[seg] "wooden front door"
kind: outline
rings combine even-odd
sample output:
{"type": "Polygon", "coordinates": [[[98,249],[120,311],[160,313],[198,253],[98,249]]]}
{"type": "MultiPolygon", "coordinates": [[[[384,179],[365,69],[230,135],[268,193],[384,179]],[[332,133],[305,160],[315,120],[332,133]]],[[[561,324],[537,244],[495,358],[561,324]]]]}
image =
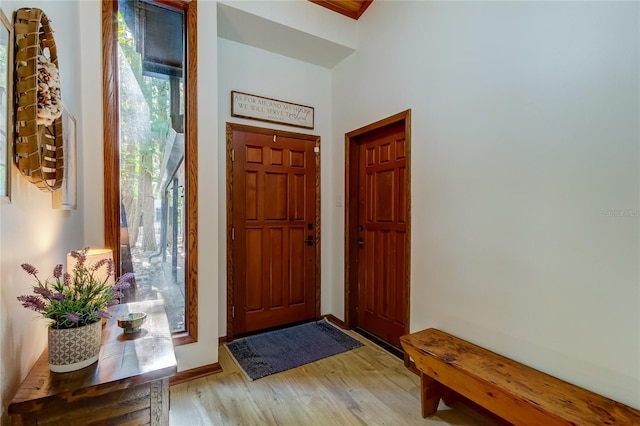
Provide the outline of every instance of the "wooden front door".
{"type": "Polygon", "coordinates": [[[346,277],[358,282],[346,284],[348,289],[355,290],[358,299],[348,302],[348,308],[357,315],[357,322],[348,320],[350,326],[356,326],[394,346],[400,347],[399,337],[408,332],[409,272],[409,245],[408,236],[409,208],[408,145],[406,135],[406,119],[388,120],[350,139],[354,152],[347,154],[350,161],[348,175],[349,200],[357,202],[357,210],[347,215],[348,225],[348,248],[356,253],[347,254],[347,258],[352,260],[348,269],[355,270],[346,277]],[[353,264],[354,259],[357,263],[357,268],[353,264]]]}
{"type": "Polygon", "coordinates": [[[232,279],[230,289],[232,293],[231,312],[232,329],[230,335],[240,334],[314,318],[318,315],[317,240],[319,233],[319,215],[317,211],[317,174],[316,147],[319,143],[319,137],[234,125],[231,129],[231,231],[232,279]]]}

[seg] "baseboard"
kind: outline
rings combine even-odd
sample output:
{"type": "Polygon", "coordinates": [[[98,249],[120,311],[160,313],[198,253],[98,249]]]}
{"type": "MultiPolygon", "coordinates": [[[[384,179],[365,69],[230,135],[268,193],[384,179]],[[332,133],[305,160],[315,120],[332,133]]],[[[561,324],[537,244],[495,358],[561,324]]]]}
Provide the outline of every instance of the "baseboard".
{"type": "Polygon", "coordinates": [[[222,336],[220,337],[219,338],[219,346],[223,345],[223,344],[227,343],[227,336],[222,336]]]}
{"type": "Polygon", "coordinates": [[[214,374],[219,373],[223,371],[221,365],[217,363],[207,365],[179,372],[175,376],[170,377],[169,382],[170,386],[186,382],[214,374]]]}
{"type": "MultiPolygon", "coordinates": [[[[381,347],[393,355],[402,359],[404,357],[404,353],[401,348],[397,348],[358,327],[353,329],[353,331],[361,335],[371,341],[375,344],[381,347]]],[[[338,318],[331,314],[326,314],[321,316],[323,318],[342,329],[351,330],[351,329],[347,327],[346,323],[338,318]]],[[[405,363],[406,366],[406,360],[405,363]]]]}
{"type": "Polygon", "coordinates": [[[322,318],[326,319],[333,324],[343,329],[348,329],[344,321],[343,321],[331,314],[326,314],[321,316],[322,318]]]}

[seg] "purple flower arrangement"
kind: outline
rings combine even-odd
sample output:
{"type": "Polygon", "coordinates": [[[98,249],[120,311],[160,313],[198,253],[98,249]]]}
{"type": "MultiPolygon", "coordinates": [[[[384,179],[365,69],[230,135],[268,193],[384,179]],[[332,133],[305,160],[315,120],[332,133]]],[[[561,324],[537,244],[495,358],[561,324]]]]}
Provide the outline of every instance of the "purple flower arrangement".
{"type": "Polygon", "coordinates": [[[104,318],[112,317],[106,310],[108,306],[119,304],[124,295],[122,291],[130,286],[130,280],[134,278],[134,273],[124,273],[112,286],[108,281],[114,274],[113,259],[103,259],[91,265],[85,265],[88,247],[82,250],[71,252],[71,256],[75,258],[77,262],[71,274],[67,272],[63,274],[61,263],[53,269],[53,279],[48,279],[42,282],[35,267],[26,263],[21,265],[24,271],[35,278],[37,285],[33,286],[33,295],[24,295],[17,298],[24,307],[40,313],[44,318],[52,320],[51,327],[55,329],[62,329],[75,328],[94,323],[104,318]],[[106,277],[95,272],[105,267],[106,277]]]}

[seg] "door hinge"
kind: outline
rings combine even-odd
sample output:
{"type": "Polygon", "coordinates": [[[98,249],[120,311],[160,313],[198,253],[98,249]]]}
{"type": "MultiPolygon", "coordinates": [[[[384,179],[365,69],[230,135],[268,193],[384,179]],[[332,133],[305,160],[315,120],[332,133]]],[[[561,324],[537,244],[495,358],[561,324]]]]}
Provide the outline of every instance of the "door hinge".
{"type": "Polygon", "coordinates": [[[235,228],[232,228],[231,233],[231,239],[234,240],[235,240],[235,228]]]}
{"type": "Polygon", "coordinates": [[[231,151],[231,161],[234,162],[235,160],[235,151],[233,148],[231,151]]]}
{"type": "Polygon", "coordinates": [[[232,306],[232,318],[235,318],[235,306],[232,306]]]}

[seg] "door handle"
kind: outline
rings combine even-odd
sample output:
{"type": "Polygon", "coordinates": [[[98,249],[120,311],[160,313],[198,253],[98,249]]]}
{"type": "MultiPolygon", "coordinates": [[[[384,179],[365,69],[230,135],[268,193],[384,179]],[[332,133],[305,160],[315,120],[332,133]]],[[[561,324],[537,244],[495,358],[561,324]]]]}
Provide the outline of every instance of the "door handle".
{"type": "Polygon", "coordinates": [[[359,237],[358,243],[359,247],[364,247],[364,239],[363,237],[359,237]]]}
{"type": "Polygon", "coordinates": [[[312,246],[313,244],[313,236],[308,236],[306,240],[303,240],[303,242],[305,242],[308,246],[312,246]]]}

